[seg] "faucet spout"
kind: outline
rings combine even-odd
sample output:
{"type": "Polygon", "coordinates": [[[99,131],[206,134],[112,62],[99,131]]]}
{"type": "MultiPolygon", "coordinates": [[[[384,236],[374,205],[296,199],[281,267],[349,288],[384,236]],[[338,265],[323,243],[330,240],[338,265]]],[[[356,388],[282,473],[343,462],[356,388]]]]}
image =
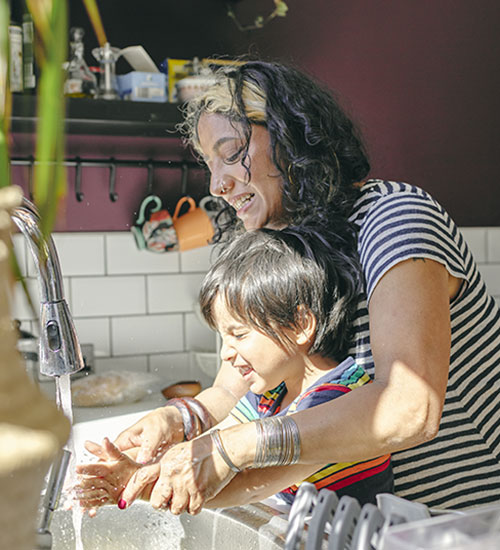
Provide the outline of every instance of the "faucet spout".
{"type": "Polygon", "coordinates": [[[71,452],[64,448],[57,460],[53,463],[49,474],[45,496],[42,503],[41,510],[41,515],[37,532],[37,550],[48,550],[52,548],[52,537],[49,529],[52,516],[59,504],[59,500],[63,487],[67,471],[71,458],[71,452]]]}
{"type": "Polygon", "coordinates": [[[39,224],[39,215],[35,206],[24,197],[22,204],[13,210],[11,215],[14,222],[27,241],[36,268],[40,299],[40,335],[39,344],[40,370],[41,374],[56,377],[77,372],[84,367],[84,363],[79,343],[73,321],[63,293],[63,283],[59,261],[53,238],[44,239],[39,224]]]}

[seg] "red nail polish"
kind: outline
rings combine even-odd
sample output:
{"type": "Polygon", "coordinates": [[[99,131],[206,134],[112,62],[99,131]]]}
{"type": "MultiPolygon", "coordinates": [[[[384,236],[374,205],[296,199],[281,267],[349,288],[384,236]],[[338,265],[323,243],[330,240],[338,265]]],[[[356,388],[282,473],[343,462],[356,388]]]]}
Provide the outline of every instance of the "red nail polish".
{"type": "Polygon", "coordinates": [[[126,501],[123,499],[119,499],[118,504],[119,509],[125,509],[127,505],[126,501]]]}

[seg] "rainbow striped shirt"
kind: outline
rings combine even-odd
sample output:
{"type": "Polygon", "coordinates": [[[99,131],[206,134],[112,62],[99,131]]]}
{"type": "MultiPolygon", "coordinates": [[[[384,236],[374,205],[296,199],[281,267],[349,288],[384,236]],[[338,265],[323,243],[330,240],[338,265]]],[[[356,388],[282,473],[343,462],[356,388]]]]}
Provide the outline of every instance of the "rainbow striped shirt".
{"type": "MultiPolygon", "coordinates": [[[[274,389],[259,395],[249,392],[239,401],[230,414],[239,422],[243,423],[274,415],[285,415],[313,407],[341,396],[371,381],[369,375],[349,357],[336,367],[326,373],[291,403],[288,407],[281,409],[281,403],[287,392],[286,384],[283,382],[274,389]]],[[[390,454],[360,462],[329,463],[303,481],[312,482],[318,490],[325,488],[336,492],[339,497],[345,494],[357,498],[360,503],[375,502],[376,493],[393,492],[393,479],[390,454]]],[[[277,495],[290,504],[299,486],[294,485],[282,491],[277,495]]]]}

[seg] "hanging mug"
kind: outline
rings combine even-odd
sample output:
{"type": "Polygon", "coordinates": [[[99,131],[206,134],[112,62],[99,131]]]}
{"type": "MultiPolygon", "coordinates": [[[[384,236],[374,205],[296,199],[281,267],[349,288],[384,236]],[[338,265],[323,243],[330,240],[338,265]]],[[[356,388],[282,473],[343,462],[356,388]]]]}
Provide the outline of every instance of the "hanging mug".
{"type": "Polygon", "coordinates": [[[153,252],[160,253],[178,249],[178,238],[174,227],[172,218],[167,210],[162,208],[162,201],[157,195],[149,195],[142,201],[137,219],[131,229],[136,241],[137,247],[141,250],[148,250],[153,252]]]}
{"type": "Polygon", "coordinates": [[[177,203],[173,217],[173,226],[177,235],[180,250],[184,251],[208,245],[214,234],[214,228],[211,219],[212,217],[205,207],[213,198],[209,196],[203,198],[197,207],[193,198],[188,196],[184,196],[177,203]],[[189,205],[189,210],[179,217],[180,208],[187,202],[189,205]]]}

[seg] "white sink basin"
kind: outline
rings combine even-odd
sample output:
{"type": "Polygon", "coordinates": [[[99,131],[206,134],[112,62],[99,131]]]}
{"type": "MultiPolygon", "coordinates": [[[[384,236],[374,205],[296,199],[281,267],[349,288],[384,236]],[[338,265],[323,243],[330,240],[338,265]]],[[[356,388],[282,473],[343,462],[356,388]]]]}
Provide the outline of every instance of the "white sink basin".
{"type": "MultiPolygon", "coordinates": [[[[184,514],[175,517],[167,511],[155,510],[147,503],[137,501],[128,509],[122,511],[115,506],[106,506],[100,509],[95,519],[85,516],[82,526],[82,540],[84,550],[232,550],[276,550],[284,548],[287,521],[285,517],[266,505],[258,504],[215,511],[206,510],[195,516],[184,514]]],[[[53,544],[52,550],[69,550],[75,548],[75,540],[71,512],[58,511],[54,515],[51,525],[53,544]]]]}
{"type": "MultiPolygon", "coordinates": [[[[277,550],[283,548],[286,535],[287,521],[286,509],[275,508],[264,503],[221,510],[204,510],[196,516],[185,514],[175,516],[166,511],[153,509],[149,503],[135,502],[129,509],[121,510],[116,506],[103,506],[94,518],[84,517],[82,525],[83,550],[175,550],[179,549],[206,550],[251,550],[256,549],[277,550]]],[[[113,440],[119,433],[142,417],[145,413],[141,412],[74,424],[73,435],[77,463],[89,461],[89,457],[84,451],[83,442],[88,439],[99,443],[106,436],[113,440]]],[[[53,550],[69,550],[75,548],[75,538],[71,512],[60,509],[54,513],[50,527],[53,540],[53,550]]]]}

